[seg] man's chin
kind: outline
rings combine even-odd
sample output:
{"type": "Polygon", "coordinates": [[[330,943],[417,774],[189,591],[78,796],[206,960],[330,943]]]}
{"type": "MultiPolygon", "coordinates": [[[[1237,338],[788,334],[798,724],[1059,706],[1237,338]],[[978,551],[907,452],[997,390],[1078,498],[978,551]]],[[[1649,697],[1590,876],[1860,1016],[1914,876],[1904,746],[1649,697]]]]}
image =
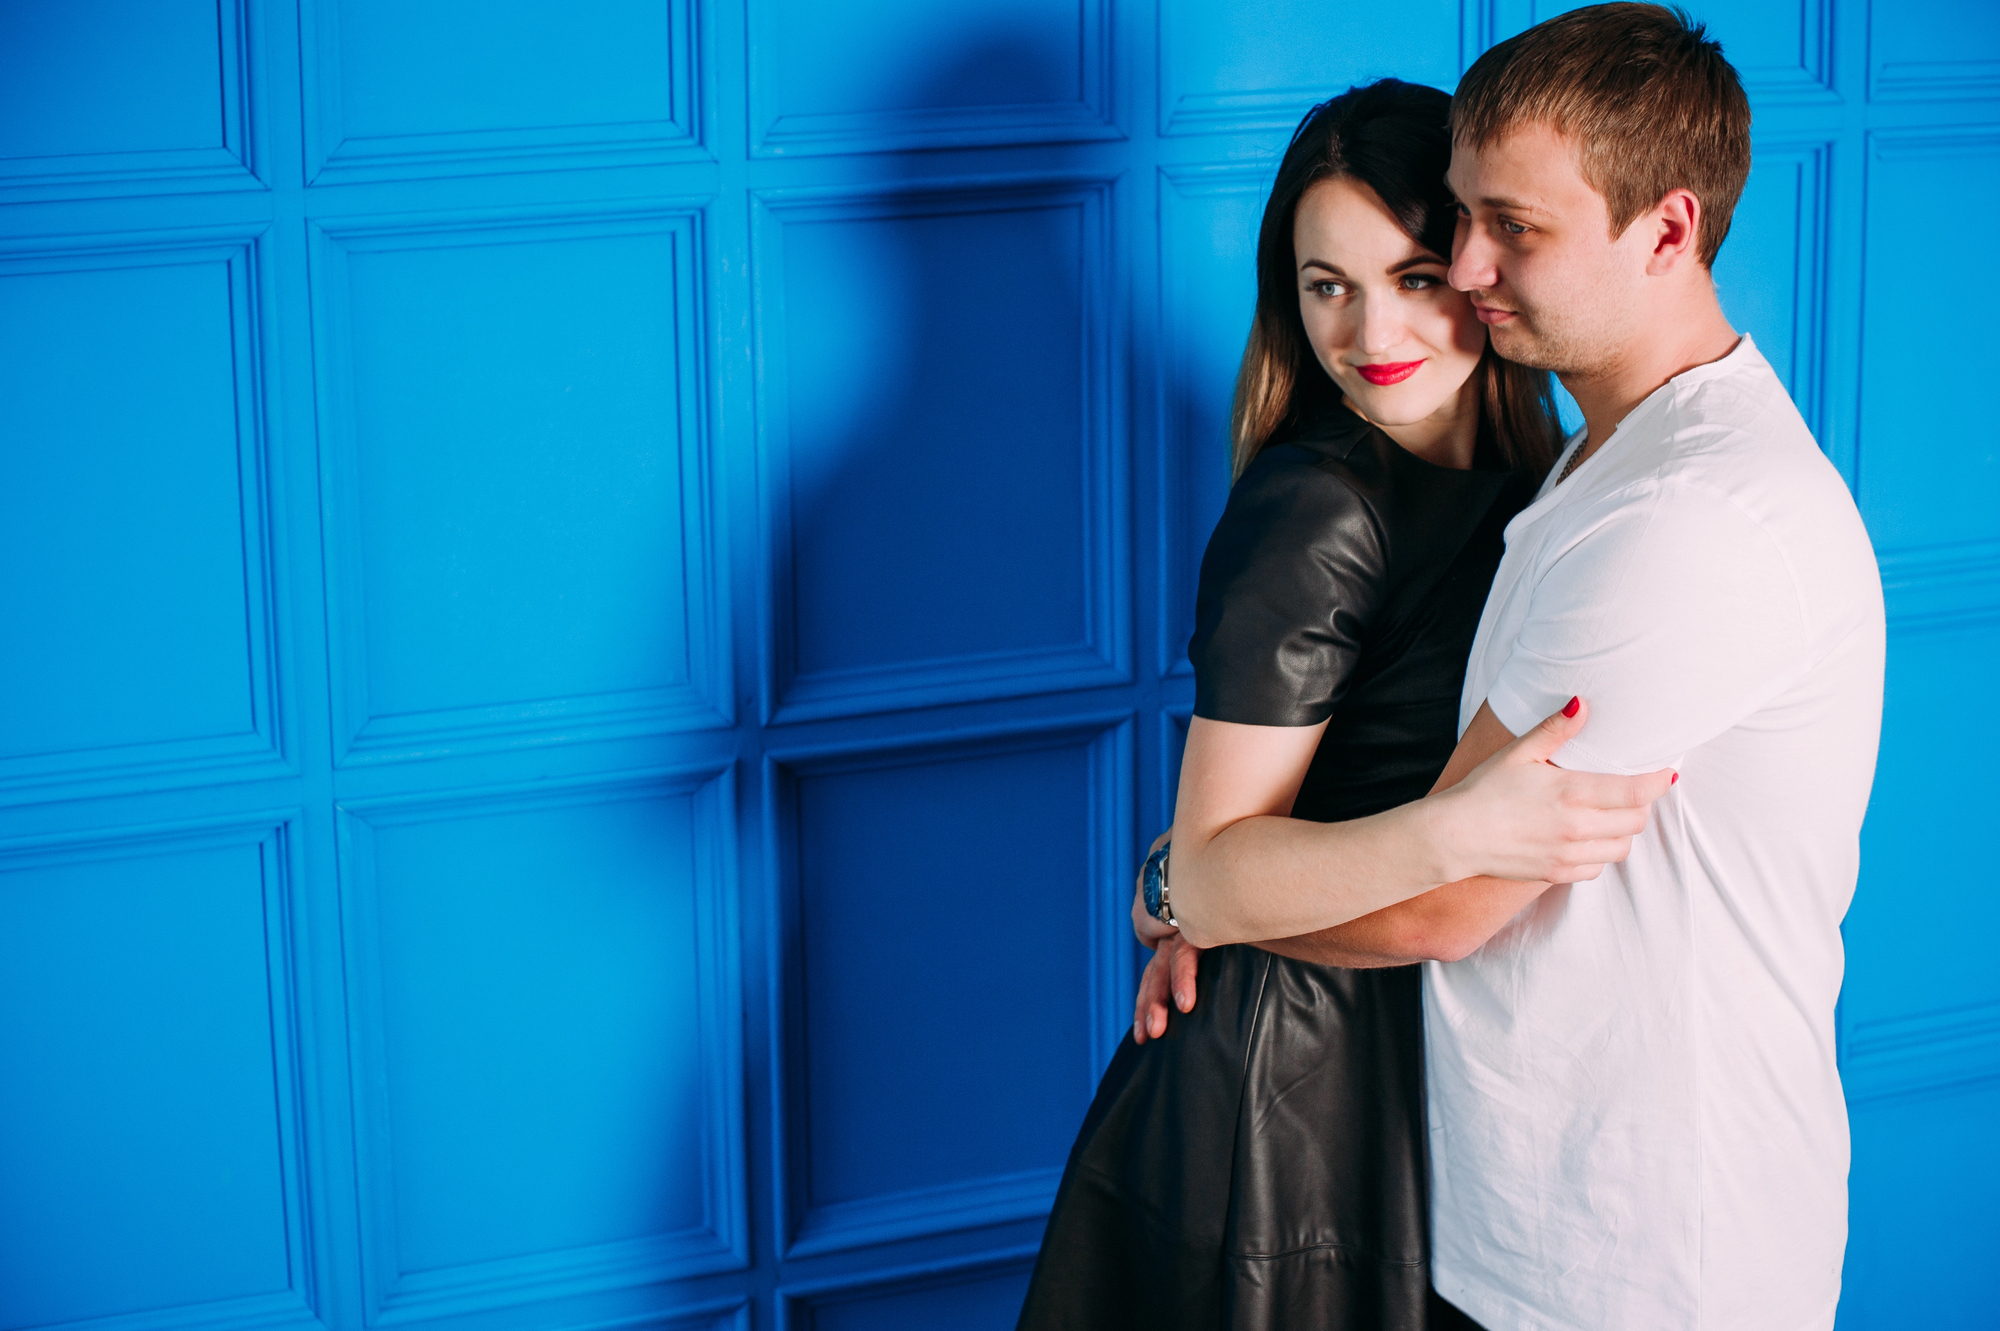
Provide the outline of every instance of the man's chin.
{"type": "Polygon", "coordinates": [[[1528,368],[1549,371],[1558,375],[1577,372],[1576,356],[1565,354],[1564,348],[1524,326],[1518,319],[1490,328],[1489,335],[1493,351],[1502,358],[1528,368]]]}
{"type": "Polygon", "coordinates": [[[1556,368],[1548,363],[1543,341],[1521,324],[1518,318],[1489,328],[1489,336],[1494,352],[1502,358],[1530,368],[1551,369],[1556,368]]]}

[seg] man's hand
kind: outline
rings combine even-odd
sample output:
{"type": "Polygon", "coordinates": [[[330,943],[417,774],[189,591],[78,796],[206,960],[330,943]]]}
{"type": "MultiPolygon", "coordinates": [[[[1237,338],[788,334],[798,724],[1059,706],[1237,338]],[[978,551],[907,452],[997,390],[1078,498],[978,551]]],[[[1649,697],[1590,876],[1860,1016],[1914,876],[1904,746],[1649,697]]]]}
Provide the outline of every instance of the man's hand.
{"type": "Polygon", "coordinates": [[[1647,826],[1651,806],[1678,777],[1668,768],[1635,777],[1564,770],[1548,761],[1588,720],[1588,705],[1574,698],[1568,706],[1494,752],[1455,785],[1450,767],[1430,802],[1444,882],[1486,876],[1526,882],[1571,883],[1596,878],[1606,863],[1622,862],[1630,853],[1632,839],[1647,826]]]}
{"type": "Polygon", "coordinates": [[[1159,942],[1142,975],[1135,1004],[1134,1041],[1140,1044],[1164,1034],[1168,1020],[1167,1004],[1170,1000],[1182,1014],[1191,1011],[1195,1003],[1197,967],[1202,950],[1189,944],[1176,932],[1159,942]]]}

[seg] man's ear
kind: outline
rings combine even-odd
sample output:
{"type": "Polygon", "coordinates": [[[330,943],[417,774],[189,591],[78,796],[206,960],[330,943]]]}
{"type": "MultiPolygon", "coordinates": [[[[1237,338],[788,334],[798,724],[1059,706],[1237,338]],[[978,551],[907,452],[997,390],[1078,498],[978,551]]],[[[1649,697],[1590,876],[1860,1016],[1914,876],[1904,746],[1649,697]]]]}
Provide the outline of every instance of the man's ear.
{"type": "Polygon", "coordinates": [[[1685,266],[1699,262],[1697,245],[1702,211],[1700,199],[1688,189],[1676,188],[1668,192],[1656,206],[1648,220],[1654,230],[1654,244],[1647,263],[1647,275],[1664,276],[1685,266]]]}

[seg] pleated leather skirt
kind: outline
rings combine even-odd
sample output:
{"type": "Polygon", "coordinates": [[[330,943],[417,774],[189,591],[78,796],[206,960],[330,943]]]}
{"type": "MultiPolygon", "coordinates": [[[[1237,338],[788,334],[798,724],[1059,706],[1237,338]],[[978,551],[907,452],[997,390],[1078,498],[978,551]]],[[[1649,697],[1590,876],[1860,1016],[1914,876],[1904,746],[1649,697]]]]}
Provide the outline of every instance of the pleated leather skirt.
{"type": "Polygon", "coordinates": [[[1141,1047],[1127,1035],[1105,1075],[1070,1156],[1018,1324],[1023,1331],[1202,1328],[1428,1331],[1469,1324],[1431,1294],[1428,1271],[1427,1165],[1420,968],[1353,970],[1297,962],[1248,946],[1229,946],[1202,955],[1195,1012],[1171,1015],[1166,1035],[1141,1047]]]}

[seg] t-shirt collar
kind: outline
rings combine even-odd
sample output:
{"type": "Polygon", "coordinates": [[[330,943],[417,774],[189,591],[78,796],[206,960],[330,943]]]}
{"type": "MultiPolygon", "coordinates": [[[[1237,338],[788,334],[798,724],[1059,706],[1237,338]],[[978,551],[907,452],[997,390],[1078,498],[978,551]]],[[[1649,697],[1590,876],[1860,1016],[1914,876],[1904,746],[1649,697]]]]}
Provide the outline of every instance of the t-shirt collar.
{"type": "MultiPolygon", "coordinates": [[[[1707,381],[1744,371],[1761,358],[1749,333],[1743,332],[1730,352],[1715,360],[1692,367],[1675,376],[1653,391],[1621,419],[1612,434],[1585,465],[1592,465],[1617,446],[1675,393],[1707,381]]],[[[1572,449],[1579,446],[1585,430],[1580,427],[1566,443],[1535,501],[1518,515],[1510,527],[1530,525],[1556,506],[1556,502],[1565,492],[1576,493],[1582,488],[1576,484],[1582,469],[1560,485],[1552,485],[1572,449]]]]}

